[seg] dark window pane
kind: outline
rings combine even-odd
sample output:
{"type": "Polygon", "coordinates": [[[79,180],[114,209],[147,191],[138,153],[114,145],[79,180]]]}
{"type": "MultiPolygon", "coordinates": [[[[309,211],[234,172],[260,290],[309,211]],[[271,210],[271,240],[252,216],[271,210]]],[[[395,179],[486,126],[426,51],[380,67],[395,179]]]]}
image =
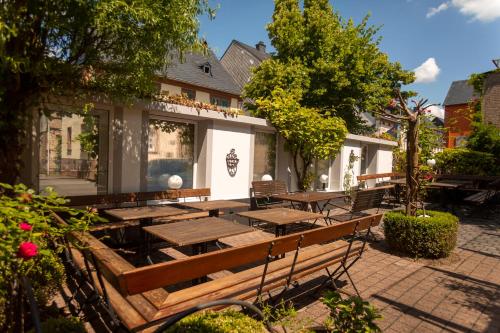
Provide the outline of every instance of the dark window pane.
{"type": "Polygon", "coordinates": [[[168,181],[169,177],[176,175],[180,176],[183,182],[182,188],[193,188],[194,142],[194,124],[151,119],[149,123],[149,142],[154,141],[156,145],[154,151],[148,151],[147,187],[148,191],[156,191],[168,189],[168,181]]]}

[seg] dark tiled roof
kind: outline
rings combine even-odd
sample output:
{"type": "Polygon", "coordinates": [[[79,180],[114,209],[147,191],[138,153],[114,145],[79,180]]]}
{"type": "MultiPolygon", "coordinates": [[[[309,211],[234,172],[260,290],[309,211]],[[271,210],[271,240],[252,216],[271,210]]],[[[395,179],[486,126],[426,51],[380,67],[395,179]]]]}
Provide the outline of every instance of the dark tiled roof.
{"type": "Polygon", "coordinates": [[[474,92],[473,86],[469,85],[467,80],[463,80],[459,81],[454,81],[451,85],[443,104],[444,106],[449,105],[466,104],[470,102],[473,97],[479,97],[474,92]]]}
{"type": "Polygon", "coordinates": [[[197,86],[237,95],[240,95],[241,91],[239,87],[232,77],[221,64],[213,52],[210,49],[207,55],[196,53],[188,53],[184,55],[184,59],[181,62],[178,56],[173,56],[170,65],[160,75],[165,76],[169,79],[191,84],[197,86]],[[212,72],[208,74],[203,71],[203,65],[209,63],[212,72]]]}
{"type": "Polygon", "coordinates": [[[263,61],[271,57],[268,53],[260,51],[255,48],[241,42],[233,40],[221,58],[221,63],[241,88],[249,81],[252,73],[252,68],[256,67],[263,61]]]}

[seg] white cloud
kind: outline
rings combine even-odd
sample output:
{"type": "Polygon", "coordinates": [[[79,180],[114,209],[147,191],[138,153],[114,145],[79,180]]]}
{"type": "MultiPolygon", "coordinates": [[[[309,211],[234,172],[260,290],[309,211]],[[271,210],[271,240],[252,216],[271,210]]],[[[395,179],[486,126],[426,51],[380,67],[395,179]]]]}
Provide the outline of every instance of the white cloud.
{"type": "Polygon", "coordinates": [[[500,0],[450,0],[442,3],[437,7],[430,8],[427,13],[425,17],[429,18],[435,15],[440,12],[444,11],[452,7],[458,9],[460,13],[467,16],[471,16],[472,20],[476,20],[484,22],[490,22],[500,18],[500,0]]]}
{"type": "Polygon", "coordinates": [[[440,12],[448,9],[449,7],[449,2],[446,2],[441,4],[437,7],[433,7],[429,8],[428,13],[427,11],[426,17],[429,18],[435,15],[440,12]]]}
{"type": "Polygon", "coordinates": [[[429,107],[426,109],[430,110],[430,113],[436,117],[443,119],[444,119],[444,110],[442,107],[435,105],[433,105],[429,107]]]}
{"type": "Polygon", "coordinates": [[[415,83],[427,83],[435,81],[440,71],[440,69],[437,64],[434,58],[432,57],[430,58],[429,58],[423,63],[414,70],[416,78],[415,83]]]}

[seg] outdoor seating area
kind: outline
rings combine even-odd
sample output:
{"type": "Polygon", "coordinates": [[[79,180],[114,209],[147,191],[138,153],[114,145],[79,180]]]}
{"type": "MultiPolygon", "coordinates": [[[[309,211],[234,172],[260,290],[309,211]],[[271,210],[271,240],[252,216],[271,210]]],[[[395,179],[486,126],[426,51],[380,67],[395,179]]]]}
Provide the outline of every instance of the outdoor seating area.
{"type": "Polygon", "coordinates": [[[11,0],[0,5],[0,268],[0,333],[378,333],[435,332],[500,333],[500,64],[498,43],[487,43],[499,34],[500,0],[382,1],[284,0],[159,1],[11,0]]]}
{"type": "MultiPolygon", "coordinates": [[[[372,229],[380,224],[382,214],[363,214],[339,223],[331,222],[324,208],[334,200],[344,203],[345,194],[323,192],[293,193],[277,193],[276,200],[293,202],[297,209],[281,207],[250,210],[248,203],[228,200],[182,201],[183,193],[125,193],[126,202],[119,202],[113,198],[95,197],[94,202],[100,207],[105,204],[117,207],[132,202],[138,205],[122,208],[103,208],[99,211],[111,221],[94,227],[89,233],[71,235],[82,245],[83,251],[71,246],[68,252],[75,279],[80,279],[79,286],[91,287],[108,313],[114,314],[114,318],[131,331],[142,330],[162,323],[165,319],[188,309],[196,304],[230,298],[257,302],[263,299],[274,304],[299,280],[319,271],[325,271],[327,275],[318,288],[333,284],[342,276],[349,276],[349,270],[361,257],[372,229]],[[161,204],[147,204],[148,199],[169,199],[161,204]],[[204,212],[204,217],[194,214],[204,212]],[[99,240],[104,233],[107,237],[99,240]]],[[[364,210],[380,207],[380,200],[370,200],[363,205],[364,210]]],[[[208,188],[198,192],[194,190],[188,192],[191,197],[209,193],[208,188]]],[[[275,181],[257,183],[261,186],[274,187],[275,181]]],[[[78,198],[68,205],[82,204],[82,198],[78,198]]],[[[60,223],[66,223],[64,215],[56,215],[60,223]]],[[[355,281],[350,281],[355,291],[355,281]]],[[[93,198],[86,197],[86,203],[93,198]]]]}

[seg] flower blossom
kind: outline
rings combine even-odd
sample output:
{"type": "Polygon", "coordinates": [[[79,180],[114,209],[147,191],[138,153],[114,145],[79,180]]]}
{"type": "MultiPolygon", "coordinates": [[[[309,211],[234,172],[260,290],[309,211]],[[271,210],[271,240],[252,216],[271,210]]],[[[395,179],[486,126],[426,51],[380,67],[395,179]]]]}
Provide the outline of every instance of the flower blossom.
{"type": "Polygon", "coordinates": [[[24,259],[24,260],[28,260],[37,255],[38,253],[37,249],[38,249],[37,245],[31,242],[22,242],[19,247],[18,249],[17,256],[24,259]]]}
{"type": "Polygon", "coordinates": [[[19,224],[19,228],[24,231],[30,231],[32,230],[32,226],[28,223],[25,221],[24,221],[19,224]]]}

